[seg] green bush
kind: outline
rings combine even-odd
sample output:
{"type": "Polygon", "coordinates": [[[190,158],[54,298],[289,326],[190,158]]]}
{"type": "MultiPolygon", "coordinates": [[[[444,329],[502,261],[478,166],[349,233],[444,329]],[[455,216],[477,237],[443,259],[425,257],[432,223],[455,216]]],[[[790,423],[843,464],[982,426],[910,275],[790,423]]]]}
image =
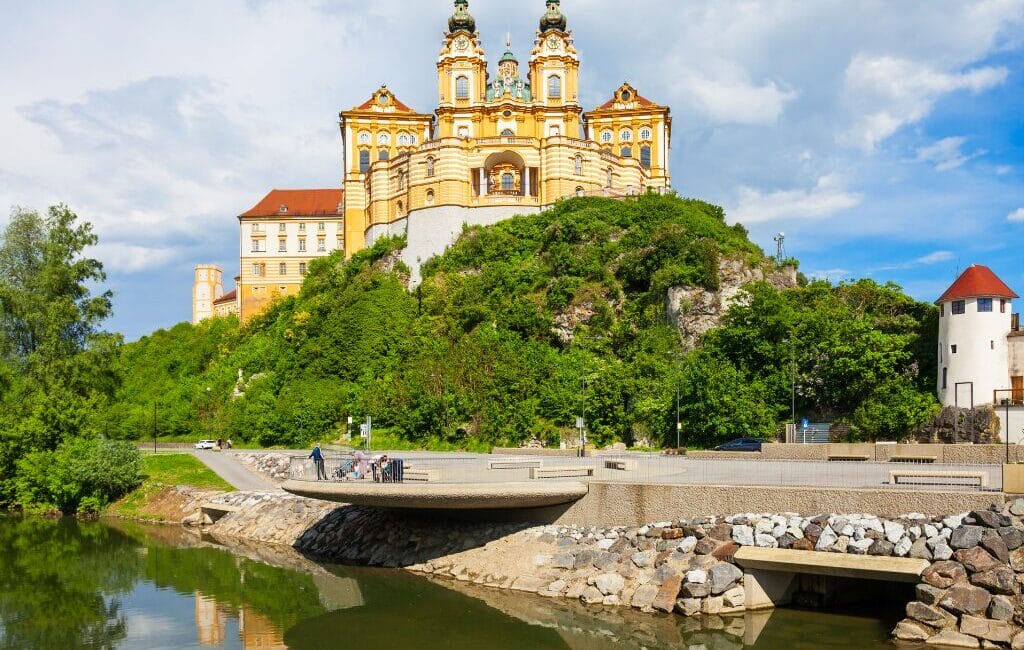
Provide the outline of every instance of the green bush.
{"type": "Polygon", "coordinates": [[[26,507],[53,507],[67,513],[83,510],[96,511],[141,484],[141,455],[136,446],[128,442],[97,439],[73,439],[60,444],[55,451],[30,452],[17,462],[17,502],[26,507]]]}

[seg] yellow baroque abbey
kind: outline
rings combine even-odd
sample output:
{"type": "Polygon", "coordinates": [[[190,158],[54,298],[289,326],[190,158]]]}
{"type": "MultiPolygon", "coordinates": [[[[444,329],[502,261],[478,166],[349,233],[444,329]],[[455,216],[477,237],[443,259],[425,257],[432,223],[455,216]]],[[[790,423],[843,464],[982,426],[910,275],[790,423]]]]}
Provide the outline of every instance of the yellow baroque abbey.
{"type": "Polygon", "coordinates": [[[619,87],[608,102],[586,113],[579,102],[579,56],[558,0],[549,0],[533,44],[525,77],[509,41],[493,79],[467,0],[457,0],[437,62],[439,102],[434,115],[414,112],[384,86],[361,105],[340,114],[345,163],[344,204],[346,253],[350,255],[386,234],[404,234],[409,238],[405,257],[417,280],[419,263],[442,251],[466,224],[489,224],[516,214],[538,211],[569,195],[625,195],[666,189],[670,186],[669,152],[671,132],[669,109],[643,97],[628,83],[619,87]]]}
{"type": "MultiPolygon", "coordinates": [[[[412,269],[412,282],[418,284],[420,265],[449,246],[466,225],[489,225],[518,214],[537,212],[568,196],[587,195],[620,197],[650,191],[663,192],[670,187],[671,110],[642,96],[628,82],[618,87],[604,104],[585,112],[579,101],[579,56],[558,0],[547,0],[526,68],[522,70],[509,38],[493,79],[468,0],[457,0],[437,60],[438,104],[434,113],[419,113],[400,100],[384,85],[365,101],[340,115],[344,168],[335,214],[290,208],[287,204],[309,201],[305,195],[328,190],[276,190],[239,218],[242,256],[237,291],[238,311],[243,321],[265,310],[275,297],[298,292],[305,266],[314,256],[342,248],[349,257],[385,235],[404,235],[408,242],[401,259],[412,269]],[[301,228],[307,220],[331,231],[317,249],[291,249],[302,242],[301,228]],[[281,234],[276,248],[260,244],[277,228],[281,234]]],[[[319,202],[335,205],[333,196],[319,202]]]]}

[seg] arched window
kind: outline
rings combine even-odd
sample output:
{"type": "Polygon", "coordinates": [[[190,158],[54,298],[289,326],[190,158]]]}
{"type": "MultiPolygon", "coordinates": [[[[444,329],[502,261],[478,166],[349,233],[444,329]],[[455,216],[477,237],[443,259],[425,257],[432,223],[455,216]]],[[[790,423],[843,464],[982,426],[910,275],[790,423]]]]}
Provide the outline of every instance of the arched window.
{"type": "Polygon", "coordinates": [[[388,161],[389,159],[389,151],[385,149],[379,151],[378,158],[381,161],[388,161]]]}
{"type": "Polygon", "coordinates": [[[460,76],[456,78],[456,99],[469,99],[469,78],[465,76],[460,76]]]}
{"type": "Polygon", "coordinates": [[[612,168],[608,168],[606,174],[606,187],[611,187],[613,179],[613,172],[612,168]]]}
{"type": "Polygon", "coordinates": [[[408,146],[410,143],[408,134],[400,134],[398,140],[398,144],[401,146],[408,146]]]}
{"type": "Polygon", "coordinates": [[[514,175],[510,173],[506,173],[501,176],[501,187],[502,191],[514,191],[514,175]]]}
{"type": "Polygon", "coordinates": [[[577,197],[583,197],[585,193],[585,191],[583,187],[577,187],[575,191],[577,197]]]}
{"type": "Polygon", "coordinates": [[[397,206],[397,216],[400,217],[402,216],[404,212],[404,208],[403,203],[402,201],[398,201],[397,206]]]}
{"type": "Polygon", "coordinates": [[[425,199],[426,205],[430,206],[434,204],[435,199],[435,195],[433,190],[427,190],[425,199]]]}
{"type": "Polygon", "coordinates": [[[646,141],[650,141],[652,137],[652,132],[650,128],[645,128],[640,129],[640,139],[646,141]]]}
{"type": "Polygon", "coordinates": [[[620,151],[620,156],[625,158],[632,157],[632,148],[629,146],[623,146],[620,151]]]}
{"type": "Polygon", "coordinates": [[[551,75],[548,79],[548,98],[561,98],[562,94],[562,81],[560,76],[556,75],[551,75]]]}
{"type": "Polygon", "coordinates": [[[651,146],[642,146],[640,149],[640,161],[642,166],[647,169],[651,168],[651,146]]]}
{"type": "Polygon", "coordinates": [[[361,150],[359,153],[359,165],[360,173],[364,173],[367,172],[370,166],[370,152],[367,150],[361,150]]]}
{"type": "Polygon", "coordinates": [[[435,174],[435,159],[432,157],[428,157],[426,161],[426,177],[433,177],[435,174]]]}
{"type": "Polygon", "coordinates": [[[508,137],[515,136],[515,132],[511,129],[506,128],[501,132],[501,136],[506,137],[508,137]]]}
{"type": "Polygon", "coordinates": [[[378,137],[378,145],[388,145],[390,142],[389,134],[385,133],[381,133],[378,137]]]}
{"type": "Polygon", "coordinates": [[[601,133],[601,141],[604,143],[611,143],[613,138],[612,132],[607,130],[601,133]]]}
{"type": "Polygon", "coordinates": [[[583,175],[583,159],[581,155],[576,155],[574,159],[574,169],[576,175],[583,175]]]}
{"type": "Polygon", "coordinates": [[[359,144],[366,145],[370,144],[371,140],[370,134],[366,132],[359,133],[359,144]]]}
{"type": "Polygon", "coordinates": [[[628,142],[632,140],[632,131],[629,129],[623,129],[620,133],[620,141],[624,142],[628,142]]]}

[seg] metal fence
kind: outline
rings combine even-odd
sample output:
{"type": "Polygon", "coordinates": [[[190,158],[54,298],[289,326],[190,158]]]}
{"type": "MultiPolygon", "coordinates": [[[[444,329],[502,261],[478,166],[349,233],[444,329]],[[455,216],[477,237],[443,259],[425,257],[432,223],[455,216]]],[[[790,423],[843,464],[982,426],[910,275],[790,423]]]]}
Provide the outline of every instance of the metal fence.
{"type": "MultiPolygon", "coordinates": [[[[567,479],[660,484],[771,486],[846,488],[964,490],[1002,490],[1001,465],[938,465],[924,462],[817,461],[746,459],[692,459],[685,456],[638,453],[585,457],[556,457],[480,455],[443,455],[409,452],[395,452],[387,456],[403,459],[405,483],[424,481],[432,483],[491,483],[567,479]],[[899,473],[897,485],[893,483],[893,472],[899,473]]],[[[374,481],[372,462],[368,457],[361,473],[352,471],[360,465],[352,455],[328,454],[324,465],[329,480],[374,481]]],[[[314,462],[304,457],[292,457],[289,477],[296,480],[317,480],[314,462]]]]}

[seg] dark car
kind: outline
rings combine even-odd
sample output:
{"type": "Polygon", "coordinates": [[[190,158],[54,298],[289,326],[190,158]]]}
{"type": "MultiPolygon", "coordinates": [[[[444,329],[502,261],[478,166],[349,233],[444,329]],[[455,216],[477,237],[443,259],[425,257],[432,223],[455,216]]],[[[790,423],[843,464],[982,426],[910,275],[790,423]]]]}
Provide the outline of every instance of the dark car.
{"type": "Polygon", "coordinates": [[[747,438],[737,438],[714,448],[715,451],[730,451],[753,452],[760,452],[762,448],[762,441],[757,439],[747,438]]]}

